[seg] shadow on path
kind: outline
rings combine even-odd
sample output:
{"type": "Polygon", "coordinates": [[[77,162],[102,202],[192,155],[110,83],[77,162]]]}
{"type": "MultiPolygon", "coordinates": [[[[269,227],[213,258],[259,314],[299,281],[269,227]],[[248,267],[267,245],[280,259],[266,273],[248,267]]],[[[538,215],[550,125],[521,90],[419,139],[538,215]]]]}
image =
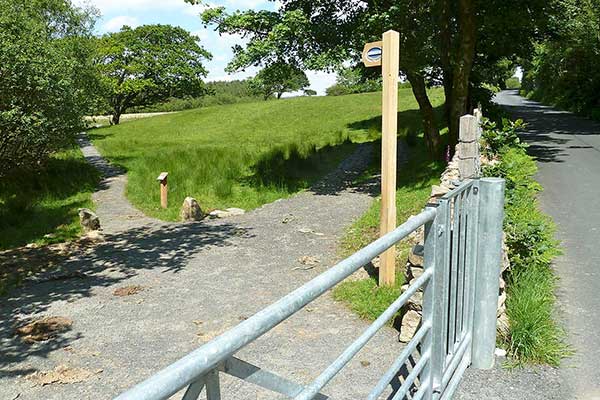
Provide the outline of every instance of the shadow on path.
{"type": "Polygon", "coordinates": [[[15,290],[2,303],[0,310],[0,378],[10,376],[27,374],[34,371],[27,369],[1,371],[6,367],[14,363],[22,361],[33,355],[45,357],[48,353],[67,346],[82,335],[61,335],[50,341],[31,344],[26,344],[15,333],[15,329],[44,314],[54,302],[72,302],[84,297],[92,296],[96,288],[112,286],[137,275],[140,270],[158,269],[163,273],[177,273],[187,266],[190,257],[197,252],[213,247],[227,247],[231,238],[245,239],[253,237],[248,229],[227,223],[188,223],[190,224],[168,225],[158,228],[151,226],[143,226],[119,233],[107,235],[106,241],[94,247],[81,247],[78,253],[64,260],[60,267],[33,277],[21,288],[15,290]]]}

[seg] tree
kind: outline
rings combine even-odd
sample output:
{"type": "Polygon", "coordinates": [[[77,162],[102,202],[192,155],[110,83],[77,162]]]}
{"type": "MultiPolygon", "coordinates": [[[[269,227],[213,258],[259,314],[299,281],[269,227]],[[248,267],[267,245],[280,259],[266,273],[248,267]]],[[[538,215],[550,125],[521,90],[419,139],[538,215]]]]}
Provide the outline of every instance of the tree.
{"type": "Polygon", "coordinates": [[[252,85],[257,93],[261,94],[266,101],[275,95],[279,100],[284,93],[302,90],[310,85],[310,83],[305,73],[300,69],[294,66],[280,62],[275,62],[262,69],[255,77],[252,81],[252,85]]]}
{"type": "Polygon", "coordinates": [[[560,5],[560,14],[562,18],[553,21],[552,35],[536,43],[535,50],[531,56],[521,61],[525,70],[523,84],[523,88],[529,92],[536,99],[560,106],[575,112],[586,114],[600,120],[600,75],[598,71],[598,65],[600,61],[600,0],[563,0],[560,5]]]}
{"type": "Polygon", "coordinates": [[[317,95],[317,91],[310,89],[304,89],[304,91],[303,91],[305,96],[315,96],[317,95]]]}
{"type": "Polygon", "coordinates": [[[243,35],[247,40],[245,47],[234,46],[234,58],[228,66],[231,71],[273,60],[280,60],[309,69],[335,68],[348,60],[358,62],[364,42],[380,39],[385,30],[394,29],[400,32],[401,44],[400,68],[408,79],[420,108],[428,146],[433,155],[441,156],[442,145],[435,114],[427,94],[427,87],[443,83],[446,95],[446,115],[451,146],[457,142],[459,118],[471,108],[472,71],[481,55],[491,60],[514,57],[532,46],[529,40],[515,40],[515,37],[533,38],[542,31],[553,0],[456,0],[394,0],[375,1],[337,0],[284,0],[277,11],[240,11],[229,14],[222,8],[210,8],[202,14],[203,22],[215,24],[219,33],[234,33],[243,35]]]}
{"type": "Polygon", "coordinates": [[[211,54],[198,44],[199,39],[180,27],[159,24],[141,26],[135,29],[125,26],[119,32],[108,34],[98,40],[97,51],[97,64],[101,74],[104,96],[112,112],[112,124],[118,124],[121,116],[129,107],[148,105],[171,97],[200,96],[205,92],[205,86],[202,79],[208,74],[201,61],[211,58],[211,54]]]}
{"type": "Polygon", "coordinates": [[[90,108],[90,94],[95,82],[91,54],[91,33],[95,18],[93,10],[74,8],[69,0],[0,0],[0,101],[0,177],[16,169],[27,168],[35,169],[41,167],[50,154],[71,144],[76,133],[84,128],[83,117],[90,108]]]}
{"type": "Polygon", "coordinates": [[[337,70],[336,84],[332,87],[330,91],[332,95],[339,93],[347,94],[354,93],[361,93],[381,91],[382,89],[382,80],[380,75],[374,77],[365,70],[365,68],[359,65],[360,66],[348,67],[342,67],[337,70]]]}

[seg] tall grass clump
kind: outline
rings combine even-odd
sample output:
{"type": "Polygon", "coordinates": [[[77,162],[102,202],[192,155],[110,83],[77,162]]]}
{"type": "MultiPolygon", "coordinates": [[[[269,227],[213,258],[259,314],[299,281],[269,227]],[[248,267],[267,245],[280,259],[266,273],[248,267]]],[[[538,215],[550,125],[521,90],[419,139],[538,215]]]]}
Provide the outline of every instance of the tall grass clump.
{"type": "Polygon", "coordinates": [[[494,123],[487,122],[484,128],[485,151],[488,157],[496,159],[497,163],[484,169],[484,175],[504,178],[506,182],[506,192],[504,228],[511,268],[504,273],[507,284],[507,314],[510,325],[509,330],[500,332],[500,339],[508,350],[514,364],[531,363],[546,364],[557,366],[562,358],[568,354],[564,332],[554,318],[556,296],[555,292],[557,279],[552,268],[552,260],[560,254],[559,243],[554,239],[555,227],[551,218],[540,211],[537,195],[543,188],[533,179],[538,169],[534,159],[527,154],[525,145],[519,141],[517,130],[523,127],[523,121],[512,122],[505,119],[501,128],[494,123]]]}

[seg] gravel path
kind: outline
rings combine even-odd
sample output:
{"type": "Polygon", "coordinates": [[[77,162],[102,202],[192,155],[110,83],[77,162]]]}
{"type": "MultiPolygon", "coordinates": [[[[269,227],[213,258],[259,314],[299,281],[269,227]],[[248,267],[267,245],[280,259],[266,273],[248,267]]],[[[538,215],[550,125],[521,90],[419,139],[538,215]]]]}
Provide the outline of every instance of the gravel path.
{"type": "Polygon", "coordinates": [[[77,139],[80,148],[86,160],[95,167],[102,173],[103,177],[98,189],[92,196],[92,198],[96,206],[96,212],[100,219],[102,226],[103,232],[110,233],[123,232],[135,228],[151,225],[162,226],[166,223],[145,216],[142,212],[133,207],[125,197],[125,190],[127,182],[127,177],[126,172],[108,163],[91,143],[85,133],[81,133],[77,139]]]}
{"type": "MultiPolygon", "coordinates": [[[[174,361],[324,271],[336,262],[337,240],[348,225],[370,206],[374,190],[373,184],[354,188],[347,183],[369,162],[371,147],[365,144],[349,159],[312,190],[264,206],[239,217],[185,224],[161,223],[143,216],[129,205],[123,197],[124,176],[104,163],[82,137],[83,150],[108,176],[95,197],[106,234],[106,242],[74,255],[63,264],[56,274],[30,281],[10,294],[0,307],[0,399],[108,399],[174,361]],[[14,328],[33,318],[41,316],[63,316],[74,321],[70,329],[51,340],[28,345],[14,335],[14,328]],[[40,375],[61,366],[71,368],[73,383],[40,385],[39,377],[51,380],[52,375],[40,375]],[[136,286],[139,292],[128,296],[114,296],[114,290],[126,286],[136,286]],[[320,262],[311,269],[298,261],[303,256],[315,257],[320,262]],[[30,378],[38,370],[38,381],[30,378]]],[[[239,353],[240,358],[301,383],[307,383],[325,368],[368,325],[327,294],[239,353]]],[[[395,330],[385,328],[369,344],[324,391],[334,399],[362,399],[402,348],[395,330]]],[[[224,376],[222,384],[225,399],[272,399],[278,397],[235,379],[224,376]]]]}

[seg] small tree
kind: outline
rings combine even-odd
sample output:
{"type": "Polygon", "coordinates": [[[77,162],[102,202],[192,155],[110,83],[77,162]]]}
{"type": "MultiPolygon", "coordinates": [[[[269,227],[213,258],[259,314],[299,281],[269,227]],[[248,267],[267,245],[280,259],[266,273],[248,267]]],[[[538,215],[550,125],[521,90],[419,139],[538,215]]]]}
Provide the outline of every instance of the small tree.
{"type": "Polygon", "coordinates": [[[112,112],[112,124],[118,124],[123,113],[130,107],[147,105],[161,101],[171,97],[200,96],[206,91],[202,79],[208,74],[201,61],[211,58],[211,54],[198,44],[199,39],[180,27],[157,25],[146,25],[133,29],[126,26],[119,32],[108,34],[99,39],[97,49],[97,64],[100,71],[106,101],[112,112]]]}
{"type": "Polygon", "coordinates": [[[275,95],[279,100],[284,93],[302,90],[310,85],[310,83],[305,73],[300,69],[294,66],[285,63],[277,62],[266,67],[260,71],[252,81],[252,85],[257,92],[263,95],[264,99],[266,100],[275,95]]]}
{"type": "Polygon", "coordinates": [[[317,94],[318,93],[314,90],[310,89],[304,89],[304,95],[307,96],[316,96],[317,94]]]}

